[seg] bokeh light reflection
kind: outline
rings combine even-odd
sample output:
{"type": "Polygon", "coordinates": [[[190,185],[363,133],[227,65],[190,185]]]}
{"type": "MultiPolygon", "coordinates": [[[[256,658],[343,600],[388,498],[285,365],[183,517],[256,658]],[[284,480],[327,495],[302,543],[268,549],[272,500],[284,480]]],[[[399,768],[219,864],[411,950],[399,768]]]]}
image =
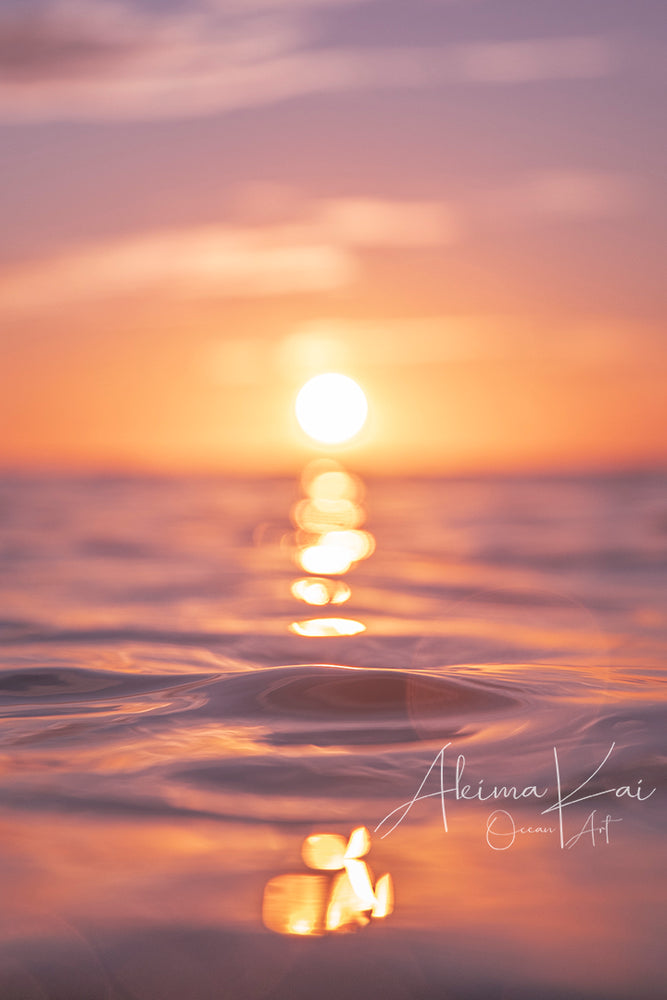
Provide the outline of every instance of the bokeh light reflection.
{"type": "Polygon", "coordinates": [[[352,619],[336,618],[326,618],[310,619],[293,622],[290,626],[290,630],[296,634],[310,638],[325,637],[350,636],[358,634],[366,630],[366,626],[361,622],[352,619]]]}
{"type": "Polygon", "coordinates": [[[272,878],[265,887],[262,912],[264,925],[268,928],[281,934],[319,936],[329,933],[349,932],[368,925],[372,919],[383,919],[393,911],[393,882],[390,874],[386,873],[380,876],[374,886],[370,869],[363,859],[370,849],[370,835],[366,827],[357,827],[347,840],[338,834],[318,833],[307,837],[302,846],[302,857],[306,865],[315,871],[331,873],[326,875],[288,873],[272,878]]]}
{"type": "MultiPolygon", "coordinates": [[[[301,475],[301,485],[305,495],[293,505],[291,516],[294,527],[294,558],[299,568],[310,576],[293,581],[291,591],[293,597],[312,606],[340,605],[351,597],[351,588],[339,579],[372,554],[375,548],[375,537],[362,527],[366,516],[362,504],[364,489],[359,477],[351,474],[333,459],[319,459],[309,463],[301,475]]],[[[308,637],[354,635],[366,628],[361,622],[338,618],[328,618],[293,622],[290,626],[291,632],[308,637]]]]}
{"type": "Polygon", "coordinates": [[[306,572],[314,574],[343,575],[349,571],[354,561],[348,549],[343,545],[338,545],[334,542],[328,544],[323,540],[318,544],[305,547],[298,553],[299,566],[306,572]]]}
{"type": "Polygon", "coordinates": [[[331,580],[324,577],[311,577],[295,580],[291,587],[291,592],[294,597],[310,605],[321,606],[329,604],[339,605],[345,603],[351,595],[350,587],[344,582],[337,580],[331,580]]]}

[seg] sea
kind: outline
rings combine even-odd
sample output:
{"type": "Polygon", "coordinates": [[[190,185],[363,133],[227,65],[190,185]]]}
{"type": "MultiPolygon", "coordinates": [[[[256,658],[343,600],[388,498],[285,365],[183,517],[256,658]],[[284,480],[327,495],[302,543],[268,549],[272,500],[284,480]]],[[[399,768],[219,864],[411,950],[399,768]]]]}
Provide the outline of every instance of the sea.
{"type": "Polygon", "coordinates": [[[390,1000],[657,1000],[665,995],[665,759],[667,718],[667,472],[457,478],[371,478],[326,461],[291,478],[94,474],[3,474],[0,478],[0,996],[4,1000],[390,1000]]]}

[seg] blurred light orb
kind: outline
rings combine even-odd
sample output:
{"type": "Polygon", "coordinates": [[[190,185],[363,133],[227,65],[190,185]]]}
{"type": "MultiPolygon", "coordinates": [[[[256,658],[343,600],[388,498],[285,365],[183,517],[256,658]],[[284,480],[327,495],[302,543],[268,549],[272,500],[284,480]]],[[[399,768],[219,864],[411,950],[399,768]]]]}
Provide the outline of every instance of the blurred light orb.
{"type": "Polygon", "coordinates": [[[340,444],[354,437],[364,425],[368,411],[368,405],[364,392],[354,380],[345,375],[334,373],[328,373],[314,376],[302,387],[297,396],[295,406],[296,416],[299,424],[306,434],[317,441],[326,444],[340,444]]]}
{"type": "Polygon", "coordinates": [[[367,626],[356,620],[331,617],[304,620],[291,623],[289,627],[290,631],[298,635],[306,637],[332,637],[353,636],[365,631],[367,626]]]}

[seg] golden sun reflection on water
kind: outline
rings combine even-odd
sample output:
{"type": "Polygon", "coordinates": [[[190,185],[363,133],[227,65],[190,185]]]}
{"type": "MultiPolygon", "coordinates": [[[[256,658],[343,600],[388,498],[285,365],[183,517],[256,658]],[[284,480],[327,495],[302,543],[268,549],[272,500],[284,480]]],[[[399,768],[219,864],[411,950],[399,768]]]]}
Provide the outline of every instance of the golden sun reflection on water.
{"type": "Polygon", "coordinates": [[[353,636],[366,630],[366,626],[361,622],[352,619],[338,618],[327,618],[309,619],[293,622],[290,626],[290,631],[298,635],[311,638],[320,637],[353,636]]]}
{"type": "MultiPolygon", "coordinates": [[[[291,591],[293,597],[312,606],[340,605],[351,597],[351,588],[340,579],[375,550],[375,537],[367,530],[362,529],[365,519],[363,504],[364,488],[359,477],[351,474],[333,459],[319,459],[309,464],[302,474],[301,481],[304,496],[292,507],[291,516],[295,529],[294,540],[294,559],[302,571],[310,575],[292,582],[291,591]]],[[[325,637],[354,635],[365,630],[365,624],[356,620],[336,617],[294,621],[289,628],[293,633],[308,637],[325,637]]]]}
{"type": "Polygon", "coordinates": [[[366,827],[357,827],[347,840],[338,834],[314,834],[306,838],[302,846],[302,857],[306,865],[314,871],[331,873],[326,875],[288,873],[276,876],[267,883],[264,892],[262,915],[266,927],[281,934],[319,936],[330,933],[348,932],[367,925],[374,919],[386,918],[393,911],[393,883],[390,875],[385,873],[373,884],[371,870],[363,859],[370,849],[370,835],[366,827]]]}
{"type": "Polygon", "coordinates": [[[298,553],[298,559],[301,567],[305,572],[315,574],[342,575],[348,572],[352,566],[353,560],[349,552],[345,547],[334,544],[327,544],[323,537],[322,542],[315,545],[305,547],[298,553]]]}
{"type": "Polygon", "coordinates": [[[294,581],[291,587],[291,592],[294,597],[310,605],[319,606],[330,604],[338,605],[346,602],[351,594],[350,588],[345,582],[323,578],[311,577],[294,581]]]}

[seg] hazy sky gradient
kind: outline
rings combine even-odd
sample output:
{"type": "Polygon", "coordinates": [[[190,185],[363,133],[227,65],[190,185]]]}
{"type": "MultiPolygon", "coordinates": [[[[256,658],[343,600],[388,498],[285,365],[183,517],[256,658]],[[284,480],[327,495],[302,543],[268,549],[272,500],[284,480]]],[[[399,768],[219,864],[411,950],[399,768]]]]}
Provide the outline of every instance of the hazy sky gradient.
{"type": "Polygon", "coordinates": [[[0,464],[288,470],[310,451],[291,415],[293,398],[303,380],[321,369],[338,369],[360,380],[368,394],[373,418],[360,442],[344,454],[362,467],[398,472],[641,465],[667,461],[667,345],[665,335],[665,22],[662,2],[607,0],[414,0],[230,0],[103,2],[95,0],[5,0],[0,13],[0,214],[0,464]]]}

